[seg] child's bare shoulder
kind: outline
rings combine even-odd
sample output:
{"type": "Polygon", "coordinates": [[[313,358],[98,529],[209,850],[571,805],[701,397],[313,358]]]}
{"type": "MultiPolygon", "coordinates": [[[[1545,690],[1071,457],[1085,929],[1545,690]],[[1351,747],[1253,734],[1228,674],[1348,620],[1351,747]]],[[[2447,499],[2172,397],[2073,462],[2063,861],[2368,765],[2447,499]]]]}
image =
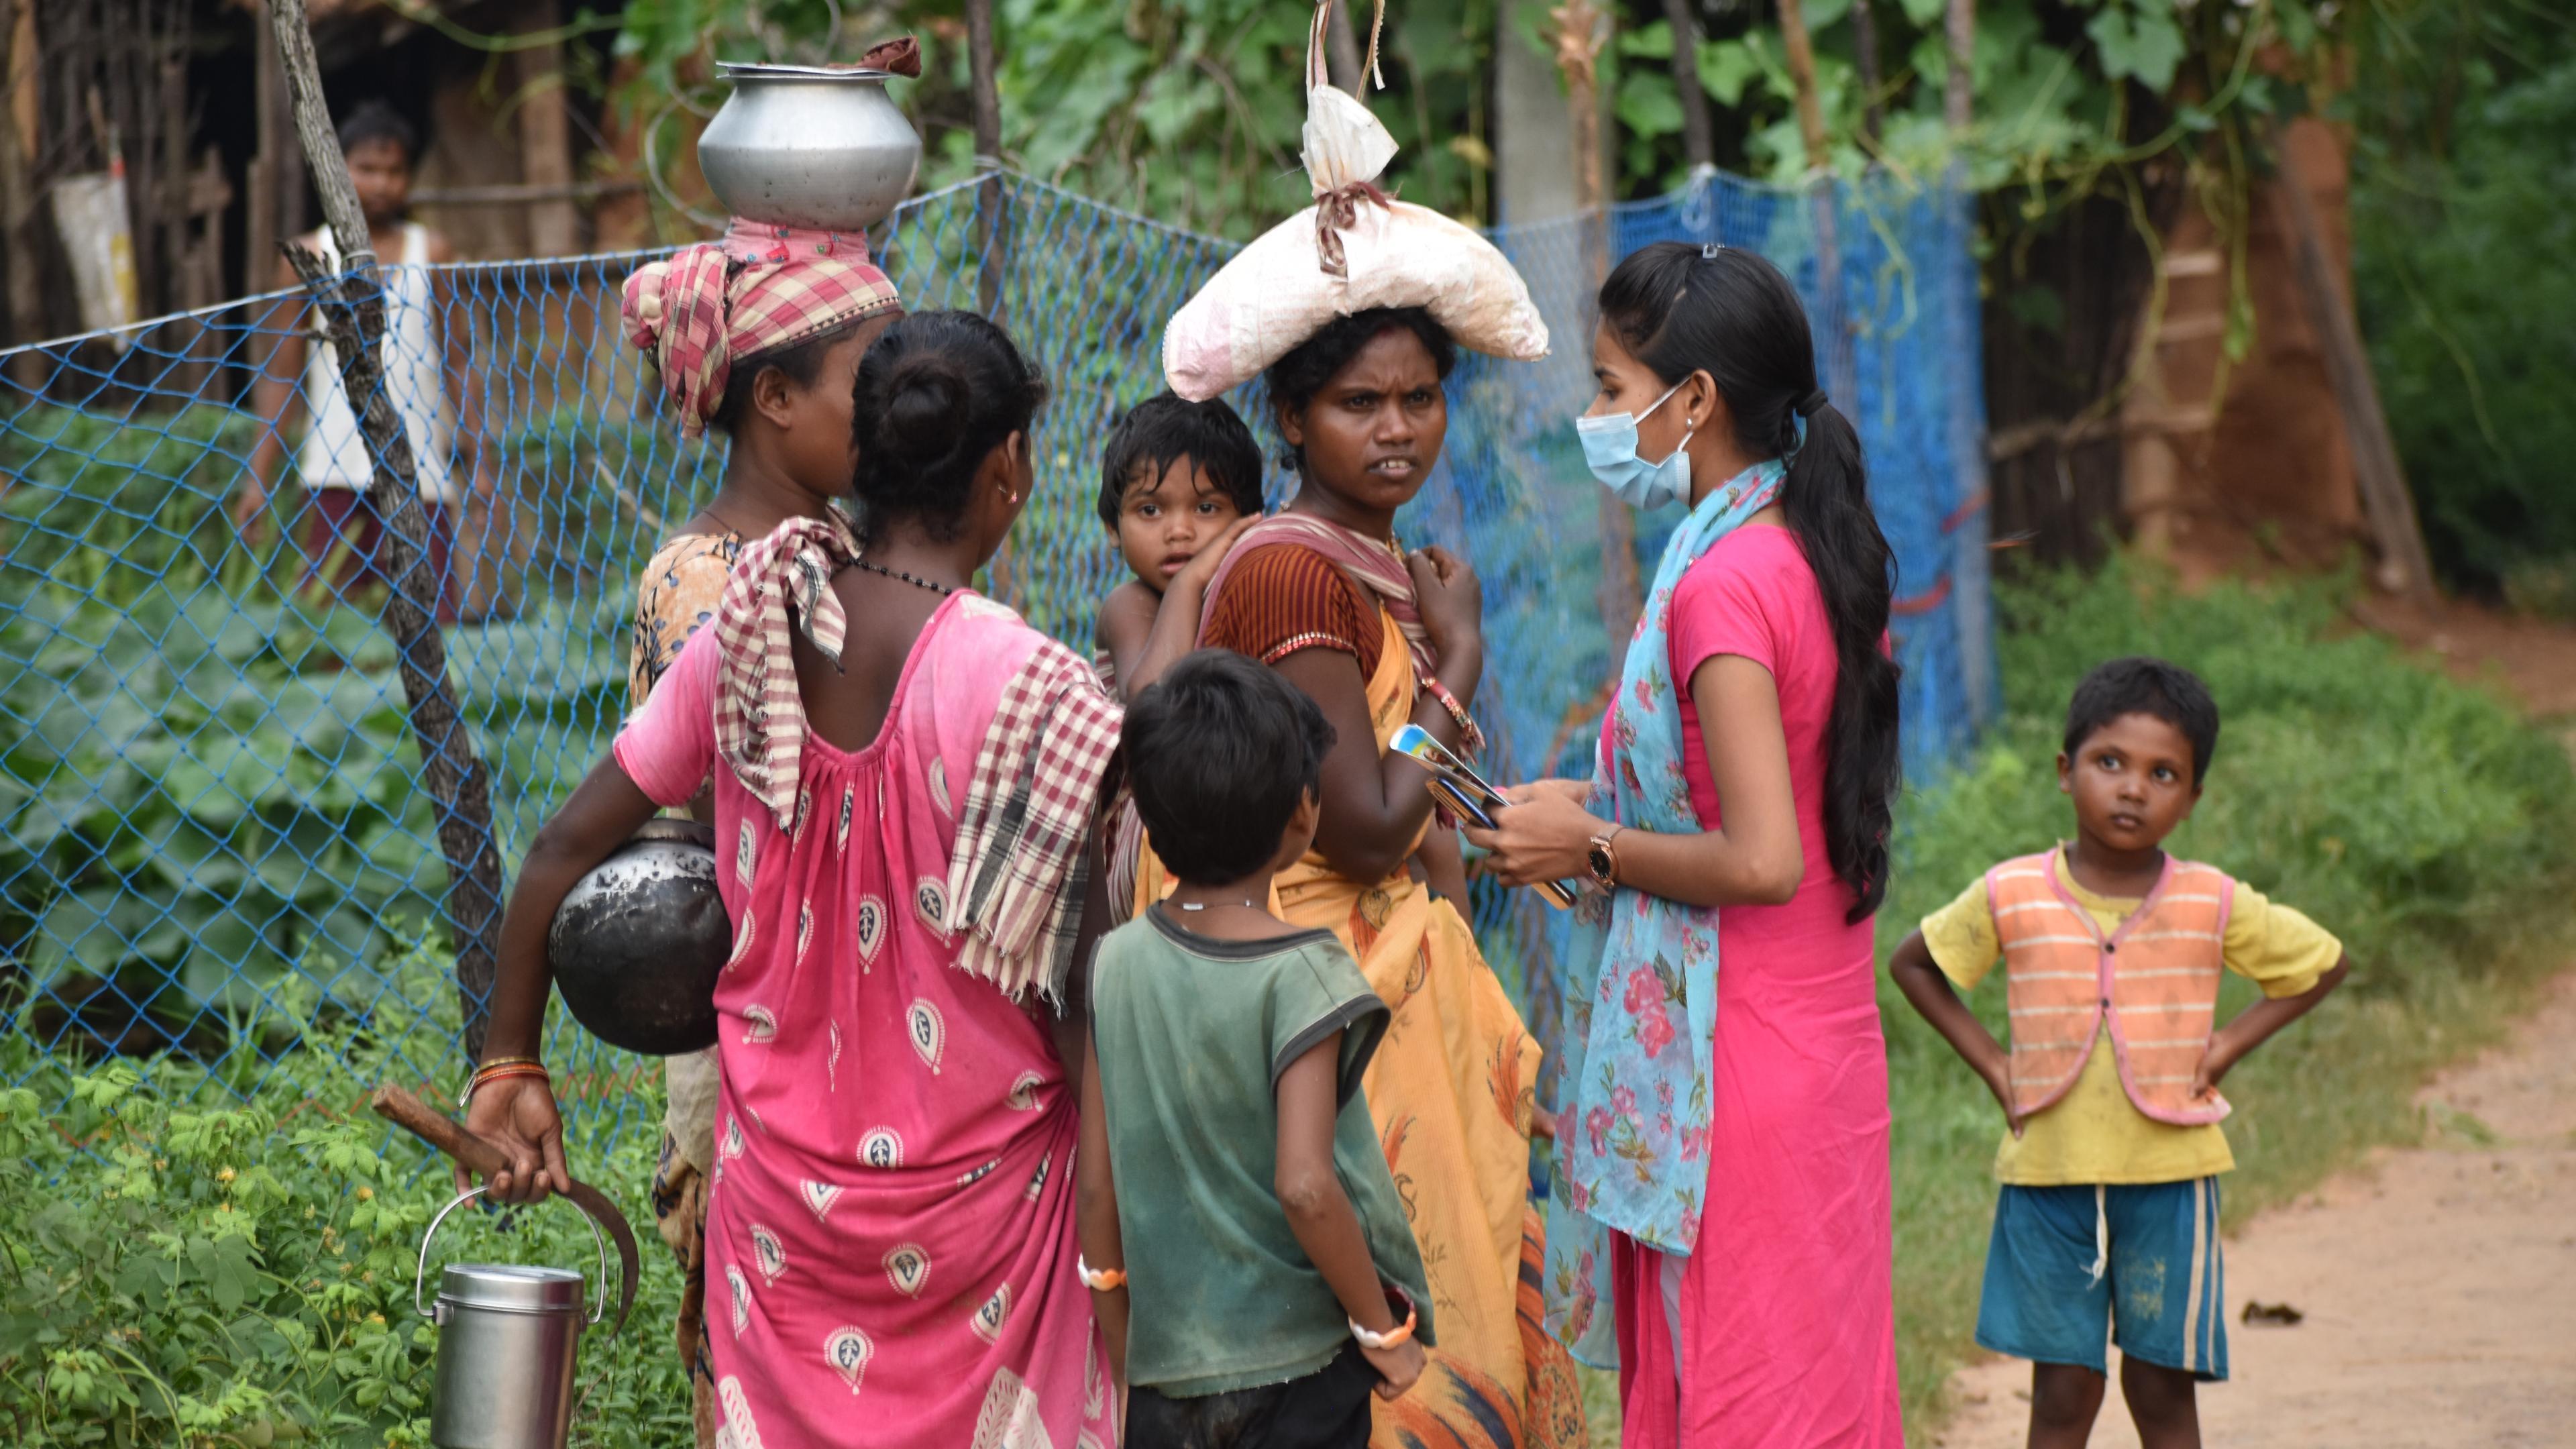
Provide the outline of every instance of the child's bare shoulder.
{"type": "Polygon", "coordinates": [[[1096,613],[1096,632],[1102,644],[1134,634],[1141,641],[1142,632],[1150,632],[1159,610],[1161,598],[1138,580],[1131,579],[1115,587],[1102,599],[1096,613]]]}

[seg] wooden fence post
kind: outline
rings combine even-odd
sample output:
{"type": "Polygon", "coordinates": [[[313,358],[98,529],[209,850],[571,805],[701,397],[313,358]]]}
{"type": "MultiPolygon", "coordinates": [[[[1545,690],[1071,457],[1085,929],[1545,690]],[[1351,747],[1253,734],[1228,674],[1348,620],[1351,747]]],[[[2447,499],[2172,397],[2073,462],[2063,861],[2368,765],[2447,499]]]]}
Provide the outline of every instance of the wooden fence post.
{"type": "Polygon", "coordinates": [[[1001,122],[998,101],[997,62],[993,0],[966,0],[976,168],[985,175],[978,193],[978,309],[997,324],[1003,320],[1007,252],[1011,248],[1007,185],[1001,174],[1001,122]]]}
{"type": "MultiPolygon", "coordinates": [[[[1982,406],[1983,358],[1962,359],[1973,371],[1953,398],[1950,441],[1961,502],[1950,521],[1953,613],[1959,649],[1962,688],[1972,725],[1983,728],[1996,713],[1999,700],[1994,662],[1991,586],[1991,484],[1982,406]]],[[[1944,116],[1951,151],[1944,176],[1956,214],[1961,255],[1953,262],[1969,272],[1955,295],[1962,325],[1979,319],[1980,300],[1973,255],[1965,255],[1975,224],[1975,207],[1965,153],[1973,112],[1973,56],[1975,33],[1975,0],[1947,0],[1945,27],[1949,64],[1944,90],[1944,116]]]]}
{"type": "MultiPolygon", "coordinates": [[[[1566,86],[1572,138],[1576,204],[1587,313],[1610,269],[1613,242],[1599,123],[1598,58],[1609,37],[1611,19],[1590,0],[1566,0],[1550,12],[1555,27],[1556,60],[1566,86]]],[[[1595,490],[1602,563],[1597,595],[1614,662],[1621,658],[1642,607],[1642,582],[1636,556],[1634,525],[1630,507],[1606,490],[1595,490]]],[[[1588,336],[1574,344],[1589,350],[1588,336]]]]}
{"type": "Polygon", "coordinates": [[[468,1058],[480,1058],[496,970],[503,879],[492,829],[488,779],[459,710],[433,608],[445,582],[433,576],[428,557],[428,529],[407,434],[383,385],[384,289],[365,220],[328,115],[303,0],[269,0],[269,12],[299,137],[346,273],[337,277],[317,253],[290,245],[285,254],[312,294],[373,461],[372,485],[362,496],[384,524],[383,550],[395,581],[383,614],[397,645],[411,724],[437,814],[439,841],[449,875],[446,907],[455,931],[456,971],[468,1058]]]}
{"type": "Polygon", "coordinates": [[[1785,57],[1795,90],[1796,110],[1807,161],[1815,213],[1819,297],[1827,343],[1826,382],[1835,404],[1857,423],[1857,371],[1848,319],[1844,315],[1837,199],[1830,163],[1829,140],[1822,115],[1810,35],[1804,19],[1802,0],[1777,0],[1785,57]]]}

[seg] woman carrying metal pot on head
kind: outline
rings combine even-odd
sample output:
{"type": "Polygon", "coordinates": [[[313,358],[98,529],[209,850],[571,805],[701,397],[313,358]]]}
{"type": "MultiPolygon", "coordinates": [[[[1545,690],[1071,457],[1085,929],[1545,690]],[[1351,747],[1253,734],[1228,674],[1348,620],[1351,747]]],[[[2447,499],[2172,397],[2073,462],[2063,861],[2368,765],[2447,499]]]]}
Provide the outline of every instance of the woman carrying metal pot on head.
{"type": "Polygon", "coordinates": [[[1548,1316],[1587,1362],[1620,1364],[1626,1446],[1901,1446],[1892,1319],[1888,1079],[1874,980],[1871,916],[1887,890],[1889,817],[1898,775],[1897,669],[1886,653],[1893,561],[1871,510],[1857,434],[1819,386],[1808,317],[1779,269],[1745,251],[1660,242],[1627,257],[1602,286],[1593,354],[1600,392],[1577,426],[1592,472],[1633,505],[1686,501],[1691,511],[1667,544],[1605,723],[1593,779],[1520,786],[1492,832],[1469,831],[1509,882],[1588,876],[1600,889],[1567,967],[1562,1104],[1549,1228],[1548,1316]]]}
{"type": "Polygon", "coordinates": [[[1116,1399],[1077,1263],[1071,1158],[1076,1126],[1062,1006],[1075,962],[1108,919],[1090,871],[1098,796],[1119,736],[1119,715],[1082,659],[967,587],[1026,506],[1034,478],[1029,430],[1047,385],[1005,332],[973,313],[929,313],[895,321],[858,364],[853,391],[858,529],[797,517],[745,547],[711,621],[690,639],[604,761],[540,833],[509,904],[487,1058],[476,1074],[467,1124],[512,1153],[491,1187],[512,1201],[541,1196],[565,1182],[558,1109],[536,1057],[549,985],[546,929],[567,889],[661,807],[686,804],[713,774],[718,875],[735,945],[716,990],[720,1079],[707,1210],[708,1338],[721,1428],[735,1443],[792,1446],[898,1443],[1115,1443],[1116,1399]]]}
{"type": "MultiPolygon", "coordinates": [[[[710,502],[660,542],[638,581],[629,664],[630,709],[640,710],[691,637],[713,616],[719,596],[742,550],[790,518],[847,528],[833,504],[847,495],[851,476],[851,392],[860,357],[902,310],[895,285],[870,259],[865,238],[735,220],[720,242],[692,247],[638,270],[623,289],[627,336],[652,358],[686,435],[712,427],[730,440],[723,480],[710,502]]],[[[676,1338],[690,1371],[697,1443],[712,1449],[716,1419],[715,1383],[705,1353],[705,1206],[715,1142],[716,1062],[712,1048],[666,1059],[667,1111],[650,1200],[662,1235],[682,1267],[684,1286],[676,1338]]],[[[702,794],[694,813],[711,821],[712,799],[702,794]]]]}

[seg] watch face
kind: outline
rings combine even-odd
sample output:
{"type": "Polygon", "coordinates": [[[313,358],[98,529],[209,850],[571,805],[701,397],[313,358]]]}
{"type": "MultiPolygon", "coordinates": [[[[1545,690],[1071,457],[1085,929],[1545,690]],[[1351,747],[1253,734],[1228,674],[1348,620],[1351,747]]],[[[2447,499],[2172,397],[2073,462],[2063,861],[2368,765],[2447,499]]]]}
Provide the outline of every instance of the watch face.
{"type": "Polygon", "coordinates": [[[1590,871],[1598,881],[1607,884],[1612,873],[1613,863],[1609,850],[1605,846],[1596,843],[1588,848],[1587,860],[1590,871]]]}

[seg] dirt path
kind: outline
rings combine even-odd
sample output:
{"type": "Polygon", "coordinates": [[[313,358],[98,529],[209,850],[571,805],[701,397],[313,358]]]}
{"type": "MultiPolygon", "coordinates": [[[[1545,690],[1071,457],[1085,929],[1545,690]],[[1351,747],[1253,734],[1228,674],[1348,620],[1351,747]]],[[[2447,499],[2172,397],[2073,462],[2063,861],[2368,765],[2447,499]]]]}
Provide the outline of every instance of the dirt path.
{"type": "MultiPolygon", "coordinates": [[[[2225,1266],[2233,1381],[2201,1391],[2204,1442],[2218,1449],[2448,1449],[2452,1446],[2562,1446],[2576,1444],[2576,971],[2562,976],[2510,1045],[2442,1075],[2421,1095],[2430,1129],[2425,1147],[2383,1153],[2295,1204],[2264,1214],[2227,1243],[2225,1266]],[[2295,1327],[2246,1326],[2237,1319],[2247,1301],[2292,1304],[2307,1316],[2295,1327]]],[[[2000,1359],[1963,1370],[1954,1382],[1960,1410],[1935,1442],[1949,1449],[2019,1449],[2026,1431],[2029,1367],[2000,1359]]],[[[2105,1449],[2136,1449],[2136,1436],[2114,1387],[2091,1441],[2105,1449]]]]}

